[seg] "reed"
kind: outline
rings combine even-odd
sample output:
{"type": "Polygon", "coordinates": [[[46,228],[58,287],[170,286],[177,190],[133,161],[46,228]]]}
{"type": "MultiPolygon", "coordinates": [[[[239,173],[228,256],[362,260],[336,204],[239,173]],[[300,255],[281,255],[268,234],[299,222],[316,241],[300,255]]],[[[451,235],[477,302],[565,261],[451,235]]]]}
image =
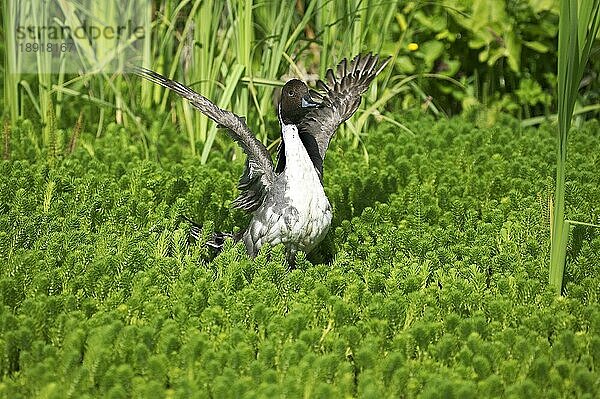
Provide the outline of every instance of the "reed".
{"type": "Polygon", "coordinates": [[[17,10],[17,2],[14,0],[8,0],[3,2],[2,9],[2,17],[3,27],[2,31],[4,36],[4,105],[8,113],[11,124],[15,124],[20,115],[19,98],[19,88],[20,70],[16,57],[12,57],[11,54],[16,54],[17,48],[15,33],[15,25],[17,10]]]}
{"type": "MultiPolygon", "coordinates": [[[[296,75],[310,82],[318,75],[323,76],[326,70],[344,57],[367,51],[380,52],[383,41],[389,36],[394,12],[400,2],[362,1],[337,1],[325,0],[310,2],[255,2],[251,0],[207,1],[192,0],[179,3],[169,0],[159,2],[153,25],[153,50],[146,66],[190,86],[219,105],[246,117],[251,128],[262,142],[267,144],[278,139],[278,133],[269,128],[275,119],[273,108],[275,89],[283,84],[282,76],[296,75]],[[320,65],[316,71],[314,65],[320,65]]],[[[240,155],[240,150],[217,132],[215,125],[185,102],[174,102],[173,112],[165,116],[178,122],[188,139],[190,153],[205,164],[214,148],[240,155]]],[[[145,95],[141,105],[147,108],[158,106],[162,110],[167,110],[168,92],[159,87],[147,88],[144,81],[141,89],[154,95],[145,95]]],[[[375,85],[368,97],[372,103],[385,88],[375,85]]],[[[358,136],[360,132],[350,127],[339,133],[358,136]]],[[[366,122],[366,117],[360,122],[362,127],[366,122]]]]}
{"type": "Polygon", "coordinates": [[[10,152],[11,130],[11,126],[8,118],[4,118],[3,135],[3,159],[5,160],[9,160],[10,158],[10,152]]]}
{"type": "Polygon", "coordinates": [[[549,282],[559,294],[562,292],[563,278],[565,266],[567,245],[569,236],[571,221],[565,219],[565,187],[568,135],[572,120],[575,103],[577,99],[579,86],[585,66],[588,60],[593,41],[597,37],[600,26],[600,0],[560,0],[560,10],[558,51],[558,131],[556,177],[553,216],[551,228],[551,255],[549,271],[549,282]]]}

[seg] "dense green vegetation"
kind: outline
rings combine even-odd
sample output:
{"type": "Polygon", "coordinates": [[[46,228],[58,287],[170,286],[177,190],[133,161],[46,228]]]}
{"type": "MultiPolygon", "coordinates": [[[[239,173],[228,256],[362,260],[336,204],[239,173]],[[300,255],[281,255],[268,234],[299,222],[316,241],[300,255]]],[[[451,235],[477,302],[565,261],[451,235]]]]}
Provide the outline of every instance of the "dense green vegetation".
{"type": "MultiPolygon", "coordinates": [[[[557,52],[559,0],[451,0],[429,1],[397,0],[334,0],[296,1],[294,6],[277,1],[152,0],[151,22],[143,28],[148,32],[140,46],[148,49],[144,59],[121,60],[145,66],[189,84],[206,96],[236,112],[245,115],[259,111],[247,120],[262,141],[275,140],[264,121],[270,114],[273,90],[284,76],[299,76],[311,82],[343,58],[370,51],[393,56],[393,62],[378,83],[377,95],[372,92],[371,99],[400,97],[391,108],[407,110],[425,106],[433,115],[454,115],[475,104],[485,106],[496,112],[506,112],[532,123],[539,122],[537,118],[556,114],[557,52]]],[[[110,71],[104,74],[89,71],[98,62],[80,51],[83,74],[71,74],[51,69],[41,56],[38,75],[23,74],[6,59],[2,66],[5,112],[14,124],[19,116],[46,123],[52,110],[61,120],[63,128],[74,125],[79,115],[71,109],[82,110],[90,129],[101,135],[110,119],[134,125],[138,108],[167,110],[171,105],[161,90],[142,82],[141,99],[139,86],[110,71]]],[[[187,137],[189,149],[206,159],[216,133],[207,119],[180,104],[172,107],[187,137]]],[[[597,39],[589,63],[584,69],[576,110],[597,117],[600,108],[599,43],[597,39]]],[[[9,30],[12,12],[5,1],[0,10],[5,22],[0,28],[0,54],[16,51],[9,30]]],[[[103,5],[94,5],[96,12],[117,16],[116,1],[103,5]]],[[[43,137],[45,145],[49,142],[47,130],[43,137]]],[[[85,45],[95,40],[82,38],[85,45]]],[[[80,14],[86,15],[91,10],[82,10],[80,14]]]]}
{"type": "MultiPolygon", "coordinates": [[[[264,248],[256,259],[248,259],[243,246],[228,242],[221,255],[188,240],[189,218],[205,225],[204,234],[245,228],[249,216],[230,208],[245,161],[240,149],[190,106],[149,83],[118,73],[53,71],[46,52],[37,56],[37,74],[22,74],[14,58],[16,10],[4,1],[0,29],[2,132],[0,174],[0,398],[298,397],[435,398],[600,398],[600,231],[590,225],[600,223],[600,122],[599,40],[579,13],[558,46],[559,0],[329,1],[275,1],[154,0],[143,43],[144,59],[123,61],[145,65],[187,83],[223,107],[245,116],[260,140],[274,148],[279,132],[272,105],[278,85],[290,75],[312,82],[342,58],[371,50],[393,60],[366,95],[363,108],[338,132],[325,161],[324,186],[334,208],[333,228],[314,254],[299,254],[295,270],[288,269],[282,247],[264,248]],[[567,221],[562,242],[568,242],[564,285],[548,286],[551,220],[567,221]],[[558,113],[564,157],[556,163],[558,113]],[[563,75],[557,74],[558,47],[562,47],[563,75]],[[587,42],[591,60],[580,59],[587,42]],[[567,138],[573,108],[577,117],[567,138]]],[[[118,2],[108,3],[90,11],[115,16],[118,2]]],[[[93,69],[98,60],[81,51],[81,63],[93,69]]],[[[591,17],[592,1],[576,3],[591,17]]],[[[75,2],[80,17],[89,13],[75,2]]],[[[80,45],[95,44],[84,36],[80,45]]]]}
{"type": "MultiPolygon", "coordinates": [[[[230,244],[215,259],[204,247],[187,244],[188,225],[179,216],[186,215],[210,227],[226,230],[244,226],[246,215],[229,209],[243,162],[214,152],[206,166],[185,154],[185,138],[171,126],[152,125],[156,139],[148,158],[137,133],[112,124],[100,140],[84,132],[71,152],[68,144],[72,131],[56,134],[51,152],[39,147],[37,130],[27,120],[11,128],[10,159],[0,163],[0,396],[5,397],[321,397],[544,397],[549,398],[598,397],[600,357],[600,237],[597,230],[576,225],[570,246],[564,297],[558,297],[547,285],[547,272],[555,126],[522,130],[518,121],[505,116],[491,128],[481,124],[483,114],[473,112],[463,117],[438,120],[413,112],[399,117],[417,135],[411,135],[389,124],[373,125],[363,140],[370,156],[369,165],[348,139],[340,137],[333,142],[325,164],[325,187],[336,213],[332,229],[318,253],[307,259],[300,253],[296,270],[286,270],[282,248],[265,248],[255,260],[248,259],[242,246],[230,244]]],[[[566,197],[569,219],[599,220],[600,125],[594,120],[572,131],[570,163],[566,197]]]]}

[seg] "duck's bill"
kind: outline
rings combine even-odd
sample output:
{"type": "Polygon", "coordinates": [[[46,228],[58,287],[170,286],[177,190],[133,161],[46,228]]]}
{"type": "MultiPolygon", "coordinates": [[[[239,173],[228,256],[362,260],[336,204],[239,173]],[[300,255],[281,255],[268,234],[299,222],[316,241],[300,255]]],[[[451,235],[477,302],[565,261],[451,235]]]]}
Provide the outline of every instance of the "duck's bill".
{"type": "Polygon", "coordinates": [[[310,95],[311,94],[308,94],[301,98],[301,106],[304,108],[311,108],[319,106],[320,104],[314,101],[310,95]]]}

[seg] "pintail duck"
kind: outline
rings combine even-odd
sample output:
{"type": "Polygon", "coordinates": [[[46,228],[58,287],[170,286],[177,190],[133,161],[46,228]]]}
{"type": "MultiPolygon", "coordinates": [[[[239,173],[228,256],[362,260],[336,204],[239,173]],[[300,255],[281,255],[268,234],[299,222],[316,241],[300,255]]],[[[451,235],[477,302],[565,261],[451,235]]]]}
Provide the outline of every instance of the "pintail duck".
{"type": "MultiPolygon", "coordinates": [[[[340,62],[335,72],[330,68],[326,74],[326,82],[319,80],[317,86],[321,93],[310,90],[305,83],[297,79],[290,79],[283,87],[277,109],[278,118],[281,125],[281,140],[275,165],[266,147],[249,130],[244,118],[226,110],[221,109],[209,100],[185,85],[144,68],[134,68],[133,73],[171,90],[187,100],[196,108],[226,130],[229,136],[240,145],[247,156],[245,169],[238,185],[240,192],[233,205],[252,214],[252,218],[247,229],[236,238],[243,241],[250,256],[254,257],[265,243],[275,245],[281,243],[285,246],[288,262],[293,264],[297,250],[308,253],[320,243],[328,232],[332,219],[332,209],[322,185],[323,163],[330,140],[339,126],[356,112],[361,102],[361,96],[368,88],[370,84],[389,62],[389,58],[380,63],[377,55],[368,54],[363,56],[358,55],[349,62],[345,59],[340,62]]],[[[208,245],[221,246],[225,235],[217,233],[208,245]]]]}

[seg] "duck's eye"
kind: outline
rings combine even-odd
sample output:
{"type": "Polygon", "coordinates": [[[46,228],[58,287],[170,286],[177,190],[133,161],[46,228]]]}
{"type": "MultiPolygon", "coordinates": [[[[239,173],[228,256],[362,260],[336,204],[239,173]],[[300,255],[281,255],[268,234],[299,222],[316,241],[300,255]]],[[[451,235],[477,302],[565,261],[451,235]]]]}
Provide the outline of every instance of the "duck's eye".
{"type": "Polygon", "coordinates": [[[289,92],[288,90],[288,94],[290,97],[294,96],[294,92],[290,90],[289,92]]]}

